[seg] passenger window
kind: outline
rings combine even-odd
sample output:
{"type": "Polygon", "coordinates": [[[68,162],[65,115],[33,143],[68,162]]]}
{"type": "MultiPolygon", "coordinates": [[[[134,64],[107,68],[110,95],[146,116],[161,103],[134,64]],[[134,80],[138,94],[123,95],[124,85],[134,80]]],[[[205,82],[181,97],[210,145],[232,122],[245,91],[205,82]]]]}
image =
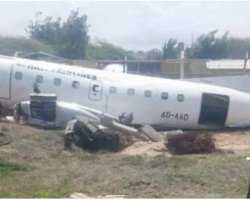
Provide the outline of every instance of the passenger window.
{"type": "Polygon", "coordinates": [[[168,99],[168,93],[164,92],[162,92],[161,95],[161,99],[166,100],[168,99]]]}
{"type": "Polygon", "coordinates": [[[54,81],[54,85],[56,86],[60,86],[61,84],[61,79],[59,78],[55,78],[54,81]]]}
{"type": "Polygon", "coordinates": [[[39,75],[37,75],[36,78],[36,82],[38,83],[42,83],[43,81],[43,76],[39,75]]]}
{"type": "Polygon", "coordinates": [[[184,95],[182,94],[178,94],[177,97],[177,101],[182,102],[184,101],[184,95]]]}
{"type": "Polygon", "coordinates": [[[80,84],[78,81],[73,81],[72,84],[72,88],[76,88],[75,89],[79,88],[80,84]]]}
{"type": "Polygon", "coordinates": [[[152,92],[150,90],[147,90],[144,92],[144,96],[150,98],[152,96],[152,92]]]}
{"type": "Polygon", "coordinates": [[[127,92],[127,93],[129,96],[133,96],[135,94],[135,90],[131,88],[129,88],[127,92]]]}
{"type": "Polygon", "coordinates": [[[117,91],[116,87],[111,86],[109,90],[110,93],[116,93],[116,89],[117,91]]]}
{"type": "Polygon", "coordinates": [[[15,79],[17,80],[21,80],[22,78],[22,73],[20,72],[15,72],[15,79]]]}

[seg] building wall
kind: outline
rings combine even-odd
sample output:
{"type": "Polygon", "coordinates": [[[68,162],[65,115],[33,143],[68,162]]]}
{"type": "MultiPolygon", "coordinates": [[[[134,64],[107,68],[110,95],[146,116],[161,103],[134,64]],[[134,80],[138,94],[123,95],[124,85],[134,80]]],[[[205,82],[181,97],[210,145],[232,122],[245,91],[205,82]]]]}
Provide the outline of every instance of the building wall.
{"type": "MultiPolygon", "coordinates": [[[[199,76],[205,77],[203,76],[208,76],[212,74],[206,67],[206,60],[186,60],[183,65],[184,65],[184,78],[201,77],[199,76]]],[[[179,78],[180,76],[180,61],[178,60],[167,60],[165,61],[162,62],[161,70],[162,68],[161,75],[162,77],[175,78],[179,78]]]]}
{"type": "Polygon", "coordinates": [[[88,68],[95,68],[93,69],[98,68],[98,61],[94,61],[82,60],[72,60],[70,64],[71,65],[76,65],[88,68]]]}

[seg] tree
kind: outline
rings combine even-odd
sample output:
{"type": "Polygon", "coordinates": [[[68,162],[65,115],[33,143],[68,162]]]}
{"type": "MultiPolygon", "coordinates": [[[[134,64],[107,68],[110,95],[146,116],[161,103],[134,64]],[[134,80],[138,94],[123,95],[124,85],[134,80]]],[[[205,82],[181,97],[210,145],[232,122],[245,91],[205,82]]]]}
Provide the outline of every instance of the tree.
{"type": "Polygon", "coordinates": [[[123,60],[126,56],[127,58],[128,59],[135,59],[136,57],[136,56],[133,52],[129,51],[127,51],[119,47],[114,45],[107,42],[101,41],[97,41],[97,44],[88,44],[88,46],[86,50],[86,58],[91,60],[95,59],[100,60],[108,59],[113,60],[123,60]]]}
{"type": "Polygon", "coordinates": [[[42,21],[44,22],[40,23],[38,21],[32,22],[34,21],[30,21],[28,26],[26,29],[26,31],[29,35],[31,39],[33,39],[37,40],[46,44],[52,45],[56,45],[59,43],[59,39],[61,31],[61,20],[59,17],[56,21],[52,21],[54,17],[48,16],[42,21]]]}
{"type": "Polygon", "coordinates": [[[49,53],[55,53],[53,49],[50,46],[38,41],[31,39],[20,38],[14,37],[0,37],[0,54],[4,55],[13,56],[15,52],[21,52],[25,54],[28,53],[34,52],[41,51],[49,53]]]}
{"type": "Polygon", "coordinates": [[[170,38],[167,43],[165,42],[162,52],[162,58],[165,59],[177,59],[179,54],[179,48],[178,50],[177,40],[172,38],[170,38]]]}
{"type": "Polygon", "coordinates": [[[59,38],[59,46],[58,50],[60,55],[69,59],[80,59],[85,57],[86,48],[90,39],[88,35],[88,30],[89,26],[87,24],[87,17],[86,15],[78,16],[79,14],[79,9],[76,11],[71,11],[71,13],[69,17],[66,22],[64,22],[62,27],[61,30],[61,34],[59,38]]]}
{"type": "Polygon", "coordinates": [[[232,59],[244,59],[245,57],[245,53],[248,52],[250,56],[250,39],[248,38],[242,39],[244,38],[231,38],[229,39],[228,50],[228,57],[232,59]]]}
{"type": "Polygon", "coordinates": [[[84,59],[87,45],[88,45],[89,39],[88,33],[89,25],[87,25],[87,17],[85,14],[81,15],[79,13],[79,8],[75,11],[73,10],[66,21],[62,22],[60,18],[54,21],[52,17],[48,16],[41,22],[37,21],[33,22],[31,21],[28,26],[26,30],[31,38],[42,42],[51,45],[58,52],[57,55],[64,57],[68,59],[84,59]]]}
{"type": "Polygon", "coordinates": [[[228,32],[226,32],[221,38],[217,38],[216,39],[215,34],[219,31],[215,30],[213,31],[212,31],[207,34],[203,34],[197,38],[197,39],[192,49],[192,53],[191,57],[197,59],[218,59],[227,58],[228,56],[228,40],[227,35],[228,37],[228,32]]]}
{"type": "Polygon", "coordinates": [[[161,50],[157,49],[153,49],[147,52],[147,59],[150,60],[161,60],[162,58],[162,54],[161,50]]]}

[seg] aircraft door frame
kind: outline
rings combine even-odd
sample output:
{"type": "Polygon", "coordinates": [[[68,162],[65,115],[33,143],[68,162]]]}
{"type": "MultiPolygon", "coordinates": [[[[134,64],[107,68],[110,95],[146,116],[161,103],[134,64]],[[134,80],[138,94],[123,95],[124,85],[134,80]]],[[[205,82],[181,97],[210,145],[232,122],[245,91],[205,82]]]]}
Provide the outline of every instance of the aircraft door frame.
{"type": "Polygon", "coordinates": [[[93,80],[90,83],[89,90],[89,94],[88,96],[90,100],[95,101],[100,101],[102,100],[103,86],[102,82],[101,81],[93,80]]]}
{"type": "Polygon", "coordinates": [[[198,124],[203,125],[222,126],[224,126],[226,122],[229,108],[230,100],[229,96],[225,95],[216,94],[210,93],[202,93],[201,103],[200,116],[199,114],[198,124]]]}

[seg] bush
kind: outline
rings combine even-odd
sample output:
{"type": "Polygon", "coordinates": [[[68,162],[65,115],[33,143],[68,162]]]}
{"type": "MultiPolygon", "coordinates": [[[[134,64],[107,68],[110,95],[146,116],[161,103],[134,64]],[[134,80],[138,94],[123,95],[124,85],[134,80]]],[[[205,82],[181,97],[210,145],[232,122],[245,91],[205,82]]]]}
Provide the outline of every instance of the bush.
{"type": "Polygon", "coordinates": [[[207,153],[211,153],[216,150],[215,149],[215,140],[210,133],[206,133],[186,132],[188,133],[176,134],[170,135],[166,138],[165,145],[169,152],[173,154],[192,154],[207,153]]]}

